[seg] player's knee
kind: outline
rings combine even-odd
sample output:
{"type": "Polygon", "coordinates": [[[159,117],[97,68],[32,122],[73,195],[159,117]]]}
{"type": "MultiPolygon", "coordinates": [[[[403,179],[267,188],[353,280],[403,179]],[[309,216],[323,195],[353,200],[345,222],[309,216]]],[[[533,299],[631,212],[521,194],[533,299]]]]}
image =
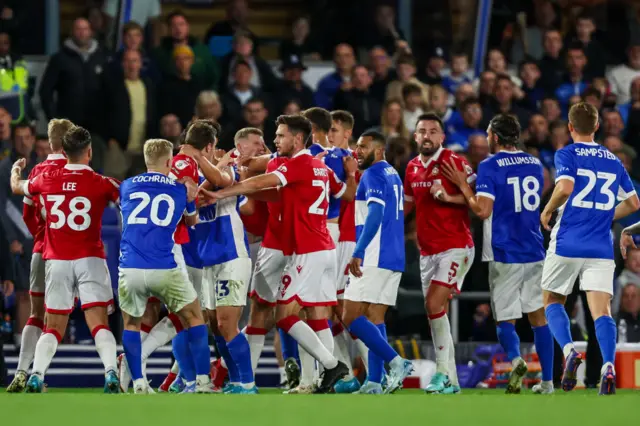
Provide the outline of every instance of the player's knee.
{"type": "Polygon", "coordinates": [[[40,300],[36,300],[32,299],[31,303],[30,316],[32,318],[36,318],[42,321],[44,321],[45,314],[44,299],[42,298],[36,298],[40,300]]]}
{"type": "Polygon", "coordinates": [[[546,325],[547,322],[546,319],[544,308],[541,308],[533,312],[531,312],[527,314],[528,316],[529,322],[532,327],[540,327],[546,325]]]}
{"type": "Polygon", "coordinates": [[[431,315],[437,314],[445,310],[445,304],[435,298],[427,298],[425,301],[425,308],[428,314],[431,315]]]}

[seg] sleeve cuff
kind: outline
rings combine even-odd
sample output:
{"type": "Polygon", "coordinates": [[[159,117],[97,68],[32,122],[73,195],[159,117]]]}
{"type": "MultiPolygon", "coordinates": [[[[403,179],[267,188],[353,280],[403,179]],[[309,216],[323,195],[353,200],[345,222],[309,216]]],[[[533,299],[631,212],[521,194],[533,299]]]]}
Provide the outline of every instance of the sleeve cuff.
{"type": "Polygon", "coordinates": [[[334,195],[335,198],[341,198],[344,194],[346,192],[347,186],[346,184],[342,184],[342,187],[339,192],[334,195]]]}
{"type": "Polygon", "coordinates": [[[477,192],[476,195],[476,197],[483,197],[488,198],[495,201],[495,196],[492,194],[485,192],[477,192]]]}
{"type": "Polygon", "coordinates": [[[34,206],[32,205],[34,204],[32,199],[26,196],[24,197],[23,198],[23,203],[30,206],[34,206]]]}
{"type": "Polygon", "coordinates": [[[28,189],[29,185],[29,181],[27,180],[26,179],[23,183],[23,192],[25,196],[29,197],[33,196],[29,193],[28,189]]]}
{"type": "Polygon", "coordinates": [[[630,191],[632,192],[625,192],[621,191],[618,195],[617,199],[622,202],[626,200],[634,195],[636,195],[636,191],[634,190],[630,191]]]}
{"type": "Polygon", "coordinates": [[[175,180],[178,180],[178,177],[172,172],[170,172],[168,176],[169,177],[175,180]]]}
{"type": "Polygon", "coordinates": [[[476,181],[477,177],[478,176],[474,173],[470,175],[469,175],[466,180],[468,184],[470,184],[476,181]]]}
{"type": "Polygon", "coordinates": [[[557,183],[561,180],[570,180],[571,182],[575,182],[575,181],[574,177],[567,175],[561,175],[563,176],[558,176],[555,181],[557,183]]]}
{"type": "Polygon", "coordinates": [[[193,216],[197,214],[197,210],[191,212],[186,209],[185,210],[185,211],[184,215],[187,216],[193,216]]]}
{"type": "Polygon", "coordinates": [[[367,200],[367,205],[371,202],[377,203],[383,205],[381,206],[385,206],[385,202],[383,200],[376,197],[369,197],[367,200]]]}
{"type": "Polygon", "coordinates": [[[282,186],[286,186],[287,184],[287,180],[285,176],[280,172],[276,170],[272,172],[274,175],[278,177],[280,181],[282,186]]]}
{"type": "Polygon", "coordinates": [[[404,196],[404,200],[409,202],[413,202],[414,201],[414,197],[406,194],[405,192],[404,196]]]}

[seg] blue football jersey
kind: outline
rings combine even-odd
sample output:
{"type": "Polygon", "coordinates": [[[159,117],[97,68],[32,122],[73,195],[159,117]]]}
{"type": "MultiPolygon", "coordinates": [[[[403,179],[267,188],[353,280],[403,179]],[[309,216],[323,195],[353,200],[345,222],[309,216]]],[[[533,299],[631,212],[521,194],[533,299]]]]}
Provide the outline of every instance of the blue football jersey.
{"type": "Polygon", "coordinates": [[[403,187],[402,182],[396,170],[387,161],[379,161],[363,172],[356,194],[356,239],[359,239],[362,233],[368,212],[368,204],[373,202],[382,204],[384,208],[382,223],[370,244],[366,248],[362,266],[373,266],[384,269],[403,272],[405,267],[404,224],[403,199],[403,187]]]}
{"type": "MultiPolygon", "coordinates": [[[[188,227],[189,242],[182,245],[183,256],[185,261],[185,264],[190,267],[200,269],[204,267],[198,251],[199,240],[206,236],[206,226],[204,230],[201,224],[197,224],[189,228],[188,227]]],[[[199,171],[199,180],[198,184],[201,185],[205,179],[199,171]]]]}
{"type": "MultiPolygon", "coordinates": [[[[226,198],[206,207],[199,209],[199,223],[195,231],[204,233],[198,240],[198,253],[204,266],[211,266],[221,264],[239,258],[249,258],[249,247],[248,240],[239,210],[248,200],[245,196],[241,195],[226,198]]],[[[238,174],[234,172],[234,179],[238,179],[238,174]]]]}
{"type": "Polygon", "coordinates": [[[173,236],[178,223],[185,212],[189,215],[196,214],[195,202],[188,203],[186,187],[167,176],[157,173],[145,173],[126,180],[120,185],[120,200],[123,228],[120,250],[120,267],[125,268],[150,269],[171,269],[177,266],[172,251],[174,244],[173,236]]]}
{"type": "MultiPolygon", "coordinates": [[[[351,156],[353,155],[351,151],[346,149],[334,147],[330,148],[325,148],[315,142],[309,149],[310,153],[314,156],[326,150],[328,154],[323,157],[323,161],[325,162],[326,166],[333,170],[334,174],[344,183],[346,180],[346,174],[344,168],[343,158],[347,156],[351,156]]],[[[330,198],[327,219],[333,219],[339,217],[341,200],[332,196],[330,198]]]]}
{"type": "Polygon", "coordinates": [[[492,215],[484,221],[483,254],[483,261],[494,261],[504,263],[529,263],[544,260],[543,239],[540,228],[540,205],[544,180],[542,164],[537,158],[521,151],[501,151],[495,155],[481,162],[478,168],[476,188],[477,196],[483,196],[494,200],[492,215]]]}
{"type": "Polygon", "coordinates": [[[568,179],[574,182],[573,192],[565,204],[558,209],[558,215],[551,236],[549,251],[565,257],[605,259],[613,259],[613,245],[611,230],[617,200],[623,201],[635,194],[634,187],[628,174],[616,156],[600,145],[594,142],[577,142],[556,152],[555,156],[556,180],[568,179]]]}

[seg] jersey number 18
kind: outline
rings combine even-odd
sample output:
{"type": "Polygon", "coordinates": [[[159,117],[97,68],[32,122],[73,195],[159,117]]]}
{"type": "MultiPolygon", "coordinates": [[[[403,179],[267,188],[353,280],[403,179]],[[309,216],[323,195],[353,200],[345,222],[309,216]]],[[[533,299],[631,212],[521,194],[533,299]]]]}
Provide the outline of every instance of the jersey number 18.
{"type": "Polygon", "coordinates": [[[534,211],[538,209],[540,204],[540,197],[538,192],[540,188],[540,182],[533,176],[525,176],[520,183],[520,177],[511,177],[507,179],[507,183],[513,186],[515,209],[516,214],[522,212],[522,207],[529,211],[534,211]]]}

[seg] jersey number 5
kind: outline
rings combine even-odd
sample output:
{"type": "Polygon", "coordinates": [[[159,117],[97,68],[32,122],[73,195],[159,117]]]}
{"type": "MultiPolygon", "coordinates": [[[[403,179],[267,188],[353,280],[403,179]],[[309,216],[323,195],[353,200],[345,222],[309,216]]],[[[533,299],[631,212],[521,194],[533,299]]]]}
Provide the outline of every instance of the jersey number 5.
{"type": "Polygon", "coordinates": [[[50,226],[53,229],[61,229],[66,223],[73,231],[83,231],[89,228],[91,224],[91,218],[88,214],[91,208],[91,201],[85,197],[74,197],[69,201],[68,206],[70,211],[69,215],[65,217],[65,213],[60,210],[60,206],[62,205],[66,198],[64,195],[48,195],[46,200],[53,203],[50,213],[51,215],[56,217],[56,221],[51,223],[50,226]],[[80,219],[78,224],[78,218],[80,219]]]}
{"type": "Polygon", "coordinates": [[[320,187],[322,190],[319,196],[315,202],[309,207],[309,214],[323,215],[325,214],[325,210],[319,207],[325,199],[329,203],[329,193],[330,195],[329,181],[325,182],[321,180],[312,180],[312,187],[320,187]]]}
{"type": "Polygon", "coordinates": [[[521,185],[519,177],[512,177],[507,179],[507,183],[513,186],[515,207],[515,212],[519,213],[522,211],[522,207],[529,211],[534,211],[538,209],[540,204],[540,196],[538,192],[540,188],[540,183],[534,176],[528,176],[523,179],[521,185]],[[523,195],[521,192],[521,186],[524,193],[523,195]]]}
{"type": "Polygon", "coordinates": [[[144,192],[135,192],[130,194],[129,199],[131,200],[140,199],[141,201],[131,213],[127,220],[127,224],[147,224],[149,220],[145,217],[137,217],[149,204],[151,202],[151,209],[149,217],[154,225],[159,226],[167,226],[170,224],[175,208],[174,200],[167,194],[160,194],[156,196],[151,200],[149,194],[144,192]],[[159,206],[162,201],[167,202],[168,207],[164,218],[160,219],[159,216],[159,206]]]}

